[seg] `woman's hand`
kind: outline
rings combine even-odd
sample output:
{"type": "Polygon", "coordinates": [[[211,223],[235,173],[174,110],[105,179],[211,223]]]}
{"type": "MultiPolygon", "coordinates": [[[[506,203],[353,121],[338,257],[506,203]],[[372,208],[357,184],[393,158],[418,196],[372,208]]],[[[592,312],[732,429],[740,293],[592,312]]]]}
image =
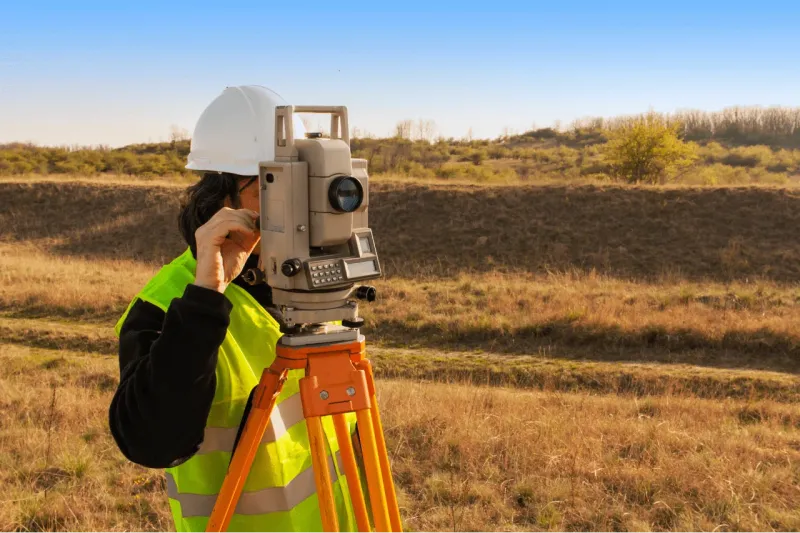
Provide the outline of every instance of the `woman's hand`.
{"type": "Polygon", "coordinates": [[[259,215],[254,211],[246,209],[233,209],[224,206],[206,223],[196,230],[197,262],[195,285],[215,290],[223,293],[231,281],[240,274],[250,254],[260,240],[260,233],[255,225],[259,215]]]}

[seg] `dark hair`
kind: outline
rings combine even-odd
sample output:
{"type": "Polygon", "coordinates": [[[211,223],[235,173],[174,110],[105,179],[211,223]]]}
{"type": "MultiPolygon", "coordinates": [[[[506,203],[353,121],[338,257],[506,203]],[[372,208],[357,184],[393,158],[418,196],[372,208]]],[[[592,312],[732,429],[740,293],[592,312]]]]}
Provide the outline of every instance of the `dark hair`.
{"type": "Polygon", "coordinates": [[[182,197],[178,221],[179,230],[184,239],[191,249],[192,253],[196,258],[196,247],[195,232],[223,207],[225,200],[229,199],[232,207],[237,209],[241,207],[240,192],[254,181],[258,176],[245,176],[227,173],[206,172],[198,182],[187,188],[182,197]]]}

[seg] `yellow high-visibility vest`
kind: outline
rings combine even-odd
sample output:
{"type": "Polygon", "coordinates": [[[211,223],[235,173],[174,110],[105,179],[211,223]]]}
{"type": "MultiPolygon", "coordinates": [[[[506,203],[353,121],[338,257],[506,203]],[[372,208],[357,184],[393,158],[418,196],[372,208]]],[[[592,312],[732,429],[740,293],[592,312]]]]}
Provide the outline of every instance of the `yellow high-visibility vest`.
{"type": "MultiPolygon", "coordinates": [[[[199,451],[185,463],[166,469],[169,502],[177,531],[204,531],[229,465],[236,436],[250,392],[259,381],[263,369],[274,361],[276,344],[281,335],[278,324],[254,298],[240,287],[230,283],[224,294],[233,305],[226,337],[219,349],[216,370],[216,389],[199,451]]],[[[309,441],[299,393],[299,379],[303,377],[303,370],[292,370],[279,397],[229,527],[229,531],[321,531],[322,527],[311,459],[309,441]]],[[[184,293],[185,287],[195,280],[196,261],[190,249],[161,269],[136,296],[114,328],[118,336],[129,311],[137,299],[144,300],[166,311],[171,301],[184,293]]],[[[332,421],[329,416],[322,419],[329,446],[327,452],[341,531],[356,531],[356,526],[332,421]]],[[[346,415],[351,434],[355,431],[355,414],[346,415]]]]}

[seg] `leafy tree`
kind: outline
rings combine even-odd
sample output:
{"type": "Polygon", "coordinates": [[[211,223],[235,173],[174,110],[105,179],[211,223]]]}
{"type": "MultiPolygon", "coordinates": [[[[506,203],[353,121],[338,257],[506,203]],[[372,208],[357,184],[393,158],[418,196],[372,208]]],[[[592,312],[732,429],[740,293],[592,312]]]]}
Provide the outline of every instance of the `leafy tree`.
{"type": "Polygon", "coordinates": [[[663,116],[655,113],[648,114],[630,119],[605,132],[608,140],[602,151],[604,161],[609,165],[613,176],[631,183],[662,183],[674,176],[677,171],[690,165],[696,158],[696,144],[684,142],[678,135],[682,127],[678,122],[669,123],[663,116]]]}

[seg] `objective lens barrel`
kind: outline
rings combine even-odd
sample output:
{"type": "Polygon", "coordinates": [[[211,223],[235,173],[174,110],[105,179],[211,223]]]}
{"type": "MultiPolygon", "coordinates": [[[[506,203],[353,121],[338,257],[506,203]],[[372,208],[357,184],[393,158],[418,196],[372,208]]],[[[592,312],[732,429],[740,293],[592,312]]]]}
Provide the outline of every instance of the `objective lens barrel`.
{"type": "Polygon", "coordinates": [[[329,190],[329,200],[333,208],[340,212],[349,213],[354,211],[360,207],[364,198],[364,193],[362,185],[356,178],[349,176],[343,176],[335,179],[331,184],[329,190]]]}

